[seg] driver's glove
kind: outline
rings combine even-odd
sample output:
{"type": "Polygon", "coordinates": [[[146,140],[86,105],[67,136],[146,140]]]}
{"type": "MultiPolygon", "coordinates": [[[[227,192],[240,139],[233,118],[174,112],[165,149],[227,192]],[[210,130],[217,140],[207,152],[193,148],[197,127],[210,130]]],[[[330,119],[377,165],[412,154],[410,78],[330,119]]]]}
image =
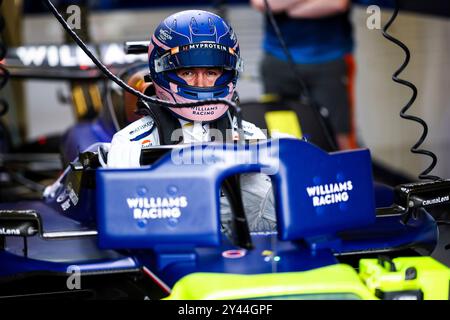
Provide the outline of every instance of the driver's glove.
{"type": "Polygon", "coordinates": [[[129,137],[118,134],[115,134],[112,140],[111,144],[104,144],[99,147],[99,160],[103,167],[114,168],[136,168],[140,167],[140,161],[141,151],[142,147],[140,141],[129,141],[129,137]]]}

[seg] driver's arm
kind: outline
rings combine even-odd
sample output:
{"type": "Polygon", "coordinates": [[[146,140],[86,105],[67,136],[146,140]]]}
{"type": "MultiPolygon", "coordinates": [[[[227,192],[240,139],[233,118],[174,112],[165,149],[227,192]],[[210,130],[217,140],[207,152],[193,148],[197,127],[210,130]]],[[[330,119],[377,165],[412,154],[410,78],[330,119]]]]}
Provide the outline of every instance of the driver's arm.
{"type": "Polygon", "coordinates": [[[106,166],[110,168],[136,168],[140,167],[140,161],[141,151],[143,147],[153,145],[160,145],[159,138],[153,119],[148,115],[137,120],[115,134],[107,151],[107,159],[106,166]]]}
{"type": "MultiPolygon", "coordinates": [[[[277,13],[286,12],[291,18],[318,18],[341,13],[347,11],[350,5],[350,0],[268,0],[269,5],[273,13],[277,13]]],[[[266,11],[264,0],[251,0],[251,5],[256,9],[262,12],[266,11]]]]}
{"type": "Polygon", "coordinates": [[[289,17],[296,18],[319,18],[337,14],[342,13],[348,10],[350,5],[350,0],[306,0],[291,7],[286,10],[289,17]]]}
{"type": "MultiPolygon", "coordinates": [[[[273,13],[279,13],[285,11],[290,8],[298,4],[299,4],[303,3],[309,0],[268,0],[268,3],[270,8],[273,13]]],[[[264,12],[266,7],[265,6],[265,1],[263,0],[251,0],[251,5],[256,9],[261,12],[264,12]]]]}

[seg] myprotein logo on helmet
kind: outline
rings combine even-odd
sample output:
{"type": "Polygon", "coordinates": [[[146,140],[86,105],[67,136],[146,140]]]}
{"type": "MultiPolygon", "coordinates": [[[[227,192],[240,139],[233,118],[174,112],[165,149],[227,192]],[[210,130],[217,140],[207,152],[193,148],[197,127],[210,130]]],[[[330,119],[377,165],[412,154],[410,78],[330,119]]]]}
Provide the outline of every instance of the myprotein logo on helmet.
{"type": "Polygon", "coordinates": [[[181,47],[181,50],[184,51],[195,49],[213,49],[225,51],[228,51],[228,48],[226,46],[216,43],[204,42],[202,43],[198,43],[186,45],[181,47]]]}

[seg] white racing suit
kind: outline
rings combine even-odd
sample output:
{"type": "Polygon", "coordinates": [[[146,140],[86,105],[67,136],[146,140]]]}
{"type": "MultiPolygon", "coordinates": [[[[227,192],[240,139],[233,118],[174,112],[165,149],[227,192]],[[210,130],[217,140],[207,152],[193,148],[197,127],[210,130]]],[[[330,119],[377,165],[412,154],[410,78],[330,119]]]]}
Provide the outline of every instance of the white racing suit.
{"type": "MultiPolygon", "coordinates": [[[[154,120],[149,116],[145,116],[129,125],[114,135],[110,145],[103,145],[108,149],[107,162],[101,160],[103,166],[114,168],[125,168],[140,167],[140,162],[141,149],[151,146],[159,145],[160,141],[154,120]]],[[[274,231],[276,227],[276,223],[272,185],[268,176],[260,173],[241,174],[241,188],[244,207],[249,226],[250,231],[254,232],[267,231],[274,231]]],[[[183,138],[183,143],[206,142],[211,141],[209,125],[198,122],[189,122],[179,119],[181,125],[183,138]]],[[[222,230],[225,234],[230,235],[232,218],[230,206],[228,200],[222,193],[221,198],[221,211],[222,230]]],[[[253,140],[266,139],[266,136],[261,129],[246,121],[242,121],[242,125],[246,140],[253,140]]],[[[233,133],[237,131],[237,121],[233,118],[234,129],[233,133]]]]}

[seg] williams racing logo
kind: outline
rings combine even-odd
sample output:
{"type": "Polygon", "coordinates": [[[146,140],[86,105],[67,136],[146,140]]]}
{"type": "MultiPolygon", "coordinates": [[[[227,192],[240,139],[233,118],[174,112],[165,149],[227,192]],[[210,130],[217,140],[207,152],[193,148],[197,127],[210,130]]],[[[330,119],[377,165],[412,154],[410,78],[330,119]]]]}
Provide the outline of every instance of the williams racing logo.
{"type": "Polygon", "coordinates": [[[308,187],[306,189],[308,196],[312,198],[313,206],[317,207],[339,203],[348,201],[350,196],[349,194],[353,187],[352,181],[349,180],[345,182],[333,183],[308,187]]]}
{"type": "Polygon", "coordinates": [[[133,210],[133,219],[162,219],[179,218],[182,213],[182,208],[187,207],[188,203],[187,199],[184,195],[180,197],[149,197],[127,198],[127,203],[129,208],[133,210]]]}

